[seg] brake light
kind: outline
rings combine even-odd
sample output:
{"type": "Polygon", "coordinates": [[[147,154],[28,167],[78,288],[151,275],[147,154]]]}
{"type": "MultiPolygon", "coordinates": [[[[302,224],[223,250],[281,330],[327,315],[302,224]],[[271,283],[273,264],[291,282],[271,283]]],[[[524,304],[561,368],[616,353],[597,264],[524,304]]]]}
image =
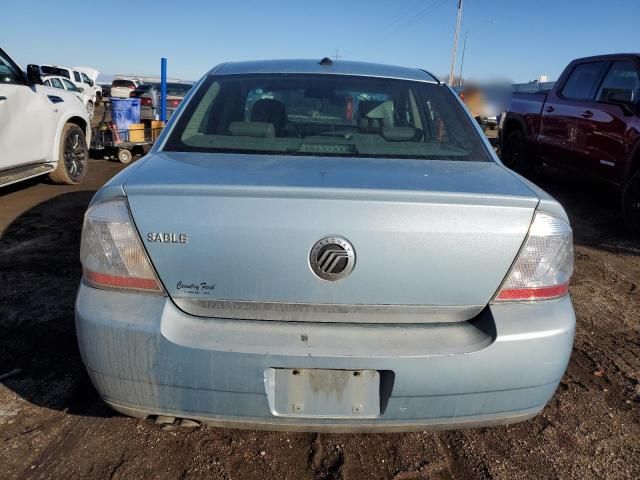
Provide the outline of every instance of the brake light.
{"type": "Polygon", "coordinates": [[[86,213],[83,227],[80,254],[84,281],[91,286],[99,288],[136,290],[164,294],[164,290],[153,269],[130,217],[126,200],[118,199],[99,203],[91,207],[86,213]]]}
{"type": "Polygon", "coordinates": [[[136,87],[132,84],[129,84],[128,87],[130,90],[134,90],[135,88],[136,87]]]}
{"type": "Polygon", "coordinates": [[[545,300],[562,297],[568,293],[569,283],[573,270],[573,240],[572,231],[568,223],[563,220],[543,212],[537,212],[531,225],[526,241],[499,292],[495,299],[496,302],[507,301],[524,301],[545,300]]]}
{"type": "Polygon", "coordinates": [[[171,108],[177,108],[181,101],[180,99],[169,99],[167,102],[168,106],[171,108]]]}
{"type": "Polygon", "coordinates": [[[145,97],[140,97],[140,105],[143,106],[152,106],[153,103],[151,98],[145,97]]]}

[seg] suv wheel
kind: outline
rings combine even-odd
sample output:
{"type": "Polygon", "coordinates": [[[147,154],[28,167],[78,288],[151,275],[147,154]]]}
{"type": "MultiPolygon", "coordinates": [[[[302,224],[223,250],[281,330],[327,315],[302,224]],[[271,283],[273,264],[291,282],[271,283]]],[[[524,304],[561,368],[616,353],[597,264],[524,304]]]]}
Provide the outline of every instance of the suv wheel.
{"type": "Polygon", "coordinates": [[[640,170],[634,173],[626,185],[623,192],[623,212],[626,225],[633,234],[640,237],[640,170]]]}
{"type": "Polygon", "coordinates": [[[53,182],[61,184],[77,184],[83,179],[86,174],[88,163],[88,150],[85,135],[82,129],[77,125],[68,123],[63,128],[60,143],[57,167],[49,176],[53,182]]]}

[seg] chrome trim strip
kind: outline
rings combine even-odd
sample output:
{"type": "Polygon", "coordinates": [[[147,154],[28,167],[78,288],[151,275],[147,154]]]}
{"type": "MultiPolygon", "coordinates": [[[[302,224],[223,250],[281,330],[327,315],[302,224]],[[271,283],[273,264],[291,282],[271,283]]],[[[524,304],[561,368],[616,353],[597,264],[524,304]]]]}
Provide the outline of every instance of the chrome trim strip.
{"type": "Polygon", "coordinates": [[[226,300],[208,300],[176,297],[171,298],[178,308],[191,315],[205,317],[252,320],[289,321],[341,323],[438,323],[467,321],[479,314],[486,306],[482,305],[462,306],[391,305],[359,304],[336,304],[268,302],[226,300]]]}

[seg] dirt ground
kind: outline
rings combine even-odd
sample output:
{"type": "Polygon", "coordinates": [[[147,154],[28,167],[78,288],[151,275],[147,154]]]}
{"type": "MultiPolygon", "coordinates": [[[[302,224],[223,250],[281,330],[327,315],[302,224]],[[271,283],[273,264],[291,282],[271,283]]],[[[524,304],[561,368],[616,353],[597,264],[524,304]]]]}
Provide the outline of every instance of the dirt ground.
{"type": "Polygon", "coordinates": [[[549,171],[539,183],[565,204],[574,225],[576,245],[576,270],[571,289],[578,320],[576,341],[569,368],[556,393],[542,414],[527,422],[511,426],[471,430],[398,434],[294,434],[230,430],[206,427],[164,429],[148,420],[137,420],[118,415],[103,404],[88,379],[79,356],[74,332],[73,303],[81,272],[78,256],[82,215],[94,191],[123,167],[118,163],[92,159],[87,181],[79,187],[56,186],[37,180],[0,190],[0,455],[0,479],[346,479],[441,479],[595,478],[640,479],[640,246],[622,229],[616,196],[598,185],[549,171]]]}

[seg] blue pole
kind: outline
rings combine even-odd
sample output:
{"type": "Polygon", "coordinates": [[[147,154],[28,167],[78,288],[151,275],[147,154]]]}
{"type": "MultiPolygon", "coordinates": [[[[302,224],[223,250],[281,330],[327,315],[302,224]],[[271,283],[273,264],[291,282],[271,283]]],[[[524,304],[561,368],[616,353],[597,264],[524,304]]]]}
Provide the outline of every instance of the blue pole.
{"type": "Polygon", "coordinates": [[[166,104],[167,90],[167,58],[161,58],[161,81],[160,104],[160,120],[164,122],[167,118],[166,104]]]}

